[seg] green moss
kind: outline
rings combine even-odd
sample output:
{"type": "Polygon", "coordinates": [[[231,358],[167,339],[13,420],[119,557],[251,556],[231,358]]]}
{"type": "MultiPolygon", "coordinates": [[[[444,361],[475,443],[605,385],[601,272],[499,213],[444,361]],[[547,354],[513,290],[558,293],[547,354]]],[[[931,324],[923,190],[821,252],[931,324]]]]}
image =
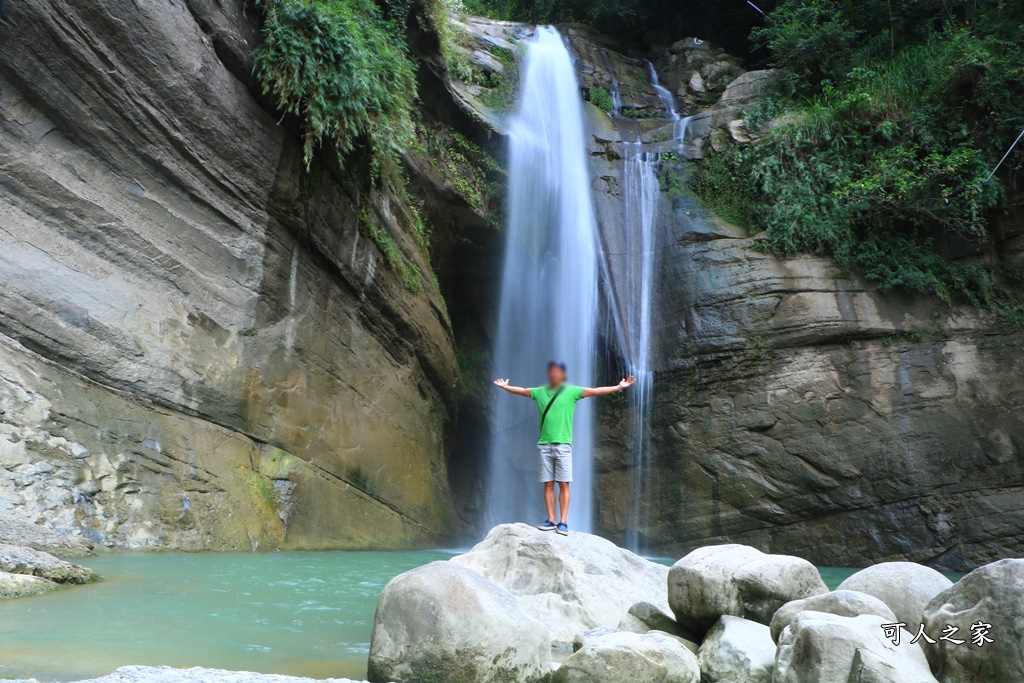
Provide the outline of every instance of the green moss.
{"type": "Polygon", "coordinates": [[[608,113],[612,112],[614,107],[612,97],[608,90],[600,86],[592,86],[586,93],[586,100],[608,113]]]}
{"type": "Polygon", "coordinates": [[[241,328],[237,331],[238,336],[248,337],[252,337],[257,336],[258,332],[257,328],[250,326],[245,327],[241,328]]]}
{"type": "Polygon", "coordinates": [[[268,507],[272,510],[276,511],[277,505],[274,493],[273,483],[271,479],[249,469],[243,469],[242,474],[248,492],[255,502],[268,507]]]}
{"type": "Polygon", "coordinates": [[[397,242],[386,230],[379,226],[376,217],[370,212],[364,209],[359,216],[359,223],[361,232],[374,241],[382,255],[386,267],[397,272],[407,290],[414,293],[423,292],[420,269],[403,255],[397,242]]]}
{"type": "Polygon", "coordinates": [[[421,121],[418,128],[418,137],[428,161],[475,211],[484,215],[494,212],[499,214],[505,185],[505,172],[491,155],[461,134],[438,122],[421,121]]]}

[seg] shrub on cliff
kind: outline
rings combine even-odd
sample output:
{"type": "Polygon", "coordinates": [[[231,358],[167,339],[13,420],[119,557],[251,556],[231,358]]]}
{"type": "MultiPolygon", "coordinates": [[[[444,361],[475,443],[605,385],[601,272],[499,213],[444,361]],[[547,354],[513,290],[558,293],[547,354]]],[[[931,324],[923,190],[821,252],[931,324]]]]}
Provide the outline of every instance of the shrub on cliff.
{"type": "MultiPolygon", "coordinates": [[[[788,85],[759,106],[770,114],[748,113],[748,126],[762,133],[759,141],[721,156],[700,173],[695,187],[712,187],[716,176],[728,176],[743,189],[749,210],[733,212],[753,216],[752,223],[767,230],[767,248],[778,254],[809,252],[831,255],[841,267],[856,268],[886,288],[900,287],[937,294],[946,301],[965,300],[1008,310],[1011,296],[995,287],[991,274],[977,266],[960,265],[945,258],[952,243],[989,240],[991,214],[1005,203],[1006,193],[999,177],[985,179],[1024,124],[1024,27],[1020,10],[983,2],[974,21],[946,13],[942,5],[922,1],[905,10],[902,19],[889,21],[886,3],[868,2],[854,6],[840,0],[784,0],[755,38],[768,41],[779,65],[789,69],[788,85]]],[[[1024,161],[1024,150],[1018,149],[1003,166],[1010,176],[1024,161]]]]}
{"type": "Polygon", "coordinates": [[[303,129],[305,162],[308,168],[317,149],[327,140],[335,146],[341,163],[361,146],[367,150],[374,175],[397,170],[401,153],[413,140],[413,107],[416,96],[415,70],[404,40],[404,14],[387,20],[374,0],[256,0],[264,15],[263,43],[255,50],[255,70],[265,92],[280,110],[299,117],[303,129]]]}

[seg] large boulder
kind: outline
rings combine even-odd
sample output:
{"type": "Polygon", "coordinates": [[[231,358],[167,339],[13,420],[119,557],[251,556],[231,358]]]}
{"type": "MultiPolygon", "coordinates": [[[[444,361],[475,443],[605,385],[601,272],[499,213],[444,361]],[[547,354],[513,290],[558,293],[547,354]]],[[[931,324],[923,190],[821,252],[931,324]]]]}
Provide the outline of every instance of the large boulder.
{"type": "Polygon", "coordinates": [[[26,574],[17,574],[0,571],[0,599],[19,598],[42,594],[57,589],[59,585],[49,580],[26,574]]]}
{"type": "Polygon", "coordinates": [[[700,671],[696,656],[671,636],[655,632],[644,634],[625,632],[616,632],[590,639],[582,648],[569,657],[553,675],[551,683],[634,683],[638,681],[645,683],[700,683],[700,671]]]}
{"type": "Polygon", "coordinates": [[[772,683],[936,683],[920,645],[910,643],[911,635],[902,631],[899,646],[886,638],[882,626],[887,621],[875,615],[852,617],[806,611],[798,614],[780,636],[772,683]]]}
{"type": "Polygon", "coordinates": [[[943,683],[1019,683],[1024,680],[1024,559],[1006,559],[982,567],[972,572],[934,598],[924,610],[923,617],[927,632],[939,641],[925,649],[937,678],[943,683]],[[967,642],[958,645],[940,638],[947,625],[955,627],[958,631],[950,637],[967,642]],[[972,636],[988,626],[992,626],[986,637],[993,642],[973,641],[972,636]],[[980,623],[983,628],[972,631],[972,627],[980,623]]]}
{"type": "Polygon", "coordinates": [[[670,570],[668,580],[668,594],[670,606],[680,625],[695,633],[704,634],[723,615],[736,616],[767,624],[779,607],[788,602],[827,592],[827,588],[816,568],[806,560],[790,556],[765,554],[752,547],[731,544],[699,548],[678,561],[670,570]]]}
{"type": "Polygon", "coordinates": [[[437,561],[402,574],[386,585],[379,599],[371,639],[368,673],[370,681],[462,681],[478,683],[517,683],[543,680],[548,676],[551,666],[550,634],[545,626],[524,612],[515,597],[474,572],[451,562],[437,561]]]}
{"type": "Polygon", "coordinates": [[[737,617],[723,615],[707,634],[697,654],[702,676],[702,683],[772,683],[772,675],[776,652],[776,647],[770,635],[769,628],[762,624],[737,617]]]}
{"type": "Polygon", "coordinates": [[[856,572],[840,584],[837,590],[845,590],[856,591],[876,597],[886,604],[894,613],[898,621],[906,623],[915,633],[921,622],[922,613],[930,601],[940,593],[953,585],[952,581],[934,569],[911,562],[884,562],[856,572]]]}
{"type": "Polygon", "coordinates": [[[29,575],[45,579],[60,584],[84,584],[96,581],[100,578],[90,569],[61,560],[50,554],[25,547],[5,544],[0,544],[0,571],[12,573],[29,575]]]}
{"type": "Polygon", "coordinates": [[[567,537],[539,531],[524,524],[496,525],[483,541],[463,555],[453,558],[452,562],[473,570],[516,596],[525,611],[548,626],[555,641],[570,644],[577,633],[600,626],[617,626],[634,603],[645,601],[667,612],[666,580],[668,568],[649,561],[602,538],[584,533],[574,533],[567,537]]]}
{"type": "Polygon", "coordinates": [[[897,621],[893,612],[886,604],[874,596],[850,590],[839,590],[826,593],[787,603],[780,608],[773,617],[770,624],[771,637],[776,643],[781,633],[792,621],[797,614],[804,611],[820,612],[849,617],[854,617],[868,614],[882,617],[888,624],[897,621]]]}

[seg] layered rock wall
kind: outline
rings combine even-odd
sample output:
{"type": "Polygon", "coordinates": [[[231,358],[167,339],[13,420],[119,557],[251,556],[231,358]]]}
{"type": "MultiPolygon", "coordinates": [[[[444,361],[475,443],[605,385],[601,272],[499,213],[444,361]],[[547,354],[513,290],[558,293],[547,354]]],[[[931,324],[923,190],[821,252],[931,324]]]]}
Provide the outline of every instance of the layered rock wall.
{"type": "Polygon", "coordinates": [[[458,375],[450,326],[426,262],[402,227],[406,209],[386,189],[368,196],[345,190],[328,167],[306,175],[297,132],[264,107],[251,76],[257,25],[242,1],[157,3],[30,1],[9,4],[0,32],[0,406],[0,512],[8,534],[20,535],[19,525],[44,525],[62,536],[122,547],[243,549],[406,546],[437,542],[453,531],[445,452],[458,375]],[[359,228],[359,212],[375,216],[422,273],[423,293],[410,292],[359,228]]]}

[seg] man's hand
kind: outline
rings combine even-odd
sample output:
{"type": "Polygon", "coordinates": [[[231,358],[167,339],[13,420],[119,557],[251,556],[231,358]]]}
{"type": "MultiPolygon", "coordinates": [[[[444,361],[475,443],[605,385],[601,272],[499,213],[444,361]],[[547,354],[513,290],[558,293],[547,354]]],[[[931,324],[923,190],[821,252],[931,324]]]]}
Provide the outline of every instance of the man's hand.
{"type": "Polygon", "coordinates": [[[531,397],[530,389],[510,385],[510,379],[497,378],[493,383],[500,388],[510,393],[521,396],[527,397],[531,397]]]}
{"type": "Polygon", "coordinates": [[[582,398],[608,395],[622,391],[634,384],[636,380],[634,376],[630,376],[621,380],[617,385],[603,387],[589,388],[583,389],[582,398]]]}

